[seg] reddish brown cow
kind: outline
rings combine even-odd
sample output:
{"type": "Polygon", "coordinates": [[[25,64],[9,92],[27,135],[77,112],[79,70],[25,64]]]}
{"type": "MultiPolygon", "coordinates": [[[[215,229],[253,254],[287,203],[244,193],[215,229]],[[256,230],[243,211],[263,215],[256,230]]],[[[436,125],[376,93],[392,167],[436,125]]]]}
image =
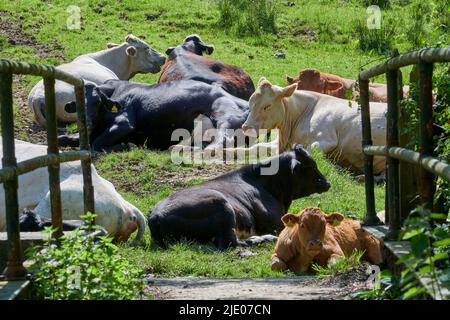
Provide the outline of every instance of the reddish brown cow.
{"type": "MultiPolygon", "coordinates": [[[[323,73],[316,69],[301,69],[298,77],[293,77],[287,76],[287,81],[289,84],[298,83],[297,89],[302,90],[308,90],[326,94],[345,99],[351,96],[353,101],[357,99],[359,93],[355,91],[356,80],[346,79],[333,74],[323,73]]],[[[373,83],[369,83],[369,93],[370,95],[369,100],[373,102],[387,102],[387,87],[385,84],[373,83]]],[[[409,86],[404,86],[404,95],[406,96],[409,90],[409,86]]]]}
{"type": "Polygon", "coordinates": [[[323,266],[335,262],[336,258],[340,257],[349,256],[353,253],[355,249],[364,250],[363,258],[374,264],[380,264],[382,260],[379,240],[362,229],[359,221],[346,219],[339,213],[332,213],[327,215],[318,208],[306,208],[299,215],[287,214],[282,217],[285,228],[280,234],[275,248],[275,252],[272,257],[272,269],[280,271],[284,270],[288,268],[294,272],[305,272],[309,270],[312,263],[315,262],[323,266]]]}
{"type": "Polygon", "coordinates": [[[237,97],[248,101],[255,90],[253,82],[249,75],[243,70],[237,67],[204,57],[203,53],[211,54],[214,50],[214,46],[205,44],[197,34],[186,37],[183,44],[176,47],[169,48],[166,52],[168,59],[161,72],[159,83],[180,80],[195,80],[205,82],[209,84],[216,83],[229,93],[237,97]]]}

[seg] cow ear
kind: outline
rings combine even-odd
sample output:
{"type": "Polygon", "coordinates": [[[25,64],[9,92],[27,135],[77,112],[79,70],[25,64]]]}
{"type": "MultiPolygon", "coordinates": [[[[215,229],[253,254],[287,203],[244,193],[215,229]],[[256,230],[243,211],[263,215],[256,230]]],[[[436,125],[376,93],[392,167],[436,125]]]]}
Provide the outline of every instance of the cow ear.
{"type": "Polygon", "coordinates": [[[297,88],[297,83],[295,83],[291,85],[286,87],[282,90],[282,97],[285,98],[289,97],[293,95],[297,88]]]}
{"type": "Polygon", "coordinates": [[[119,44],[111,43],[107,43],[107,47],[108,49],[113,48],[119,46],[119,44]]]}
{"type": "Polygon", "coordinates": [[[286,213],[281,219],[283,223],[286,227],[292,227],[297,223],[299,222],[299,217],[300,216],[296,215],[290,213],[286,213]]]}
{"type": "Polygon", "coordinates": [[[167,54],[168,56],[174,51],[175,47],[170,47],[166,50],[165,54],[166,52],[166,56],[167,54]]]}
{"type": "Polygon", "coordinates": [[[107,111],[114,113],[118,113],[122,108],[121,104],[117,101],[111,99],[107,99],[106,107],[107,111]]]}
{"type": "Polygon", "coordinates": [[[341,97],[342,95],[344,87],[342,83],[338,81],[332,80],[327,80],[326,82],[325,89],[325,93],[329,95],[341,97]]]}
{"type": "Polygon", "coordinates": [[[336,226],[340,224],[340,222],[344,220],[344,216],[342,214],[338,213],[333,213],[326,215],[326,218],[325,216],[327,223],[328,223],[334,226],[336,226]]]}
{"type": "Polygon", "coordinates": [[[258,82],[258,86],[259,86],[264,82],[268,80],[265,78],[265,77],[261,77],[259,81],[258,82]]]}
{"type": "Polygon", "coordinates": [[[291,159],[290,165],[291,173],[293,174],[295,170],[298,167],[296,166],[300,166],[301,163],[296,159],[292,158],[294,159],[291,159]]]}
{"type": "Polygon", "coordinates": [[[210,55],[214,52],[215,47],[213,46],[215,45],[205,45],[206,50],[209,56],[210,55]]]}
{"type": "Polygon", "coordinates": [[[286,75],[286,79],[288,83],[289,84],[293,84],[294,82],[294,78],[290,76],[286,75]]]}
{"type": "Polygon", "coordinates": [[[74,101],[72,101],[65,104],[64,109],[67,113],[76,113],[77,109],[76,111],[76,102],[74,101]]]}
{"type": "Polygon", "coordinates": [[[132,46],[129,46],[126,50],[126,54],[131,57],[136,57],[137,53],[137,51],[136,47],[132,46]]]}

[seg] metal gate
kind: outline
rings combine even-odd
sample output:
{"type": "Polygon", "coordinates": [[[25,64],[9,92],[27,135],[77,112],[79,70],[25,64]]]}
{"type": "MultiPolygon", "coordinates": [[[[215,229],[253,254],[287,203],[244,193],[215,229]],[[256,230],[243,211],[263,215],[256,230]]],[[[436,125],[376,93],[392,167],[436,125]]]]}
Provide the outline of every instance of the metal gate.
{"type": "Polygon", "coordinates": [[[360,97],[362,124],[362,145],[365,158],[365,167],[366,217],[365,221],[367,225],[374,225],[380,222],[375,211],[374,179],[373,172],[373,156],[383,156],[387,158],[387,187],[386,215],[389,225],[388,240],[397,240],[401,225],[401,215],[400,204],[403,196],[400,191],[402,180],[401,182],[399,167],[400,163],[409,163],[419,166],[420,188],[419,186],[420,202],[430,209],[432,208],[435,189],[435,175],[450,181],[450,165],[433,157],[434,146],[433,141],[433,102],[432,89],[433,63],[450,62],[450,47],[440,49],[436,48],[427,48],[393,57],[388,61],[363,71],[359,75],[360,97]],[[416,152],[400,147],[399,132],[399,92],[403,93],[401,81],[399,77],[399,69],[403,67],[417,64],[419,68],[420,118],[420,150],[416,152]],[[369,79],[382,74],[386,74],[388,93],[387,124],[387,133],[386,146],[372,146],[369,98],[369,79]]]}
{"type": "Polygon", "coordinates": [[[62,226],[60,184],[60,163],[77,160],[81,160],[83,177],[84,205],[85,212],[94,212],[94,196],[91,173],[91,158],[86,121],[84,86],[83,80],[50,66],[45,66],[5,60],[0,60],[0,92],[1,128],[3,148],[3,156],[2,161],[3,167],[0,171],[0,183],[4,183],[5,196],[6,222],[8,245],[8,257],[7,266],[3,273],[6,279],[13,279],[22,277],[27,273],[22,263],[19,223],[18,190],[18,176],[32,171],[42,167],[48,167],[50,192],[52,225],[56,230],[52,236],[59,237],[63,235],[62,226]],[[47,136],[48,154],[17,163],[15,155],[13,103],[12,94],[12,74],[34,75],[43,77],[45,89],[45,108],[47,124],[47,136]],[[66,82],[74,86],[76,98],[76,104],[78,119],[78,126],[80,137],[80,150],[60,153],[58,148],[57,133],[57,124],[55,108],[55,79],[66,82]]]}

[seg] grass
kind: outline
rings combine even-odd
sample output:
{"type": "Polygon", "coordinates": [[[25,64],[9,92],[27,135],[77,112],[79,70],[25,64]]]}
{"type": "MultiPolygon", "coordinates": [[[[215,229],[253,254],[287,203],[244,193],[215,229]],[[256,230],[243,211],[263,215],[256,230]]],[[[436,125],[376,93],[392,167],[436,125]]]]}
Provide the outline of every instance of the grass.
{"type": "MultiPolygon", "coordinates": [[[[107,42],[122,42],[127,34],[132,33],[143,38],[160,52],[165,52],[167,47],[179,44],[187,34],[199,33],[205,42],[213,43],[216,48],[212,58],[243,67],[252,77],[255,82],[262,76],[279,85],[286,85],[285,75],[297,75],[299,68],[313,68],[355,79],[361,67],[375,64],[384,57],[376,52],[364,52],[359,49],[359,39],[354,27],[359,21],[366,19],[366,7],[358,0],[292,0],[293,6],[287,6],[287,1],[277,1],[277,33],[258,37],[254,36],[238,37],[232,32],[218,26],[219,12],[213,1],[197,0],[161,0],[143,1],[125,0],[117,1],[93,0],[76,2],[81,10],[81,30],[70,30],[66,29],[67,7],[75,3],[71,0],[46,1],[42,0],[5,0],[0,3],[0,19],[13,19],[21,23],[24,32],[35,37],[38,42],[61,50],[67,62],[84,53],[105,49],[107,42]],[[284,51],[287,59],[274,59],[271,54],[284,51]]],[[[178,166],[171,163],[169,153],[137,149],[124,153],[100,154],[94,163],[102,176],[113,182],[122,195],[146,214],[162,199],[176,191],[194,184],[198,184],[212,176],[218,169],[208,166],[178,166]]],[[[145,270],[159,276],[176,276],[197,275],[223,277],[236,277],[281,275],[270,270],[270,258],[274,244],[268,244],[250,249],[258,255],[244,258],[237,258],[238,249],[218,252],[208,247],[185,243],[177,244],[164,251],[154,248],[147,232],[144,246],[136,248],[121,247],[123,254],[131,261],[145,270]]],[[[335,166],[318,154],[314,153],[320,169],[333,186],[327,193],[294,201],[289,211],[296,213],[308,206],[317,206],[326,211],[338,211],[347,216],[361,218],[364,212],[364,186],[353,179],[349,173],[337,170],[335,166]]],[[[382,11],[382,19],[395,19],[397,26],[391,40],[393,46],[404,52],[412,47],[405,34],[410,25],[409,11],[410,5],[408,1],[392,1],[390,8],[382,11]]],[[[64,62],[57,58],[47,57],[41,58],[31,47],[9,44],[5,37],[0,35],[0,58],[13,59],[45,64],[58,64],[64,62]]],[[[384,190],[382,186],[376,186],[377,211],[384,207],[384,190]]],[[[155,83],[159,76],[147,74],[134,76],[133,81],[155,83]]],[[[29,91],[39,78],[23,77],[22,83],[29,91]]],[[[439,36],[436,32],[429,34],[428,43],[433,45],[439,36]]],[[[375,81],[384,82],[385,78],[379,77],[375,81]]],[[[16,119],[19,126],[22,119],[16,119]]]]}
{"type": "Polygon", "coordinates": [[[337,258],[335,262],[326,266],[322,266],[318,264],[314,263],[312,266],[312,268],[316,273],[319,277],[334,276],[338,274],[343,273],[357,267],[361,264],[361,259],[364,253],[364,251],[355,250],[349,257],[343,257],[337,258]]]}

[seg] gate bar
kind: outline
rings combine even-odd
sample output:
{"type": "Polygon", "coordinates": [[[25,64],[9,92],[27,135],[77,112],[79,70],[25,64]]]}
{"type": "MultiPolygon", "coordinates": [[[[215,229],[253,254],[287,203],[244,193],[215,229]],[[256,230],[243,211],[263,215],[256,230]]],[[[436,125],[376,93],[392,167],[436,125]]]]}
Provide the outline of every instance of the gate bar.
{"type": "MultiPolygon", "coordinates": [[[[433,137],[433,107],[432,86],[433,64],[429,63],[419,63],[419,71],[420,79],[419,77],[420,97],[419,101],[420,107],[420,146],[419,151],[422,157],[432,157],[434,148],[433,137]]],[[[435,190],[435,177],[430,173],[420,166],[419,171],[420,181],[419,186],[421,203],[425,205],[426,208],[432,210],[435,190]]]]}
{"type": "MultiPolygon", "coordinates": [[[[7,278],[12,279],[22,277],[26,275],[26,270],[23,266],[22,262],[19,223],[18,190],[18,180],[17,173],[14,171],[14,178],[4,183],[5,203],[5,211],[6,215],[8,256],[7,266],[2,274],[7,278]]],[[[12,73],[0,73],[0,97],[1,119],[2,138],[3,150],[2,167],[10,166],[15,168],[17,161],[15,155],[14,130],[13,99],[12,101],[12,73]]]]}

